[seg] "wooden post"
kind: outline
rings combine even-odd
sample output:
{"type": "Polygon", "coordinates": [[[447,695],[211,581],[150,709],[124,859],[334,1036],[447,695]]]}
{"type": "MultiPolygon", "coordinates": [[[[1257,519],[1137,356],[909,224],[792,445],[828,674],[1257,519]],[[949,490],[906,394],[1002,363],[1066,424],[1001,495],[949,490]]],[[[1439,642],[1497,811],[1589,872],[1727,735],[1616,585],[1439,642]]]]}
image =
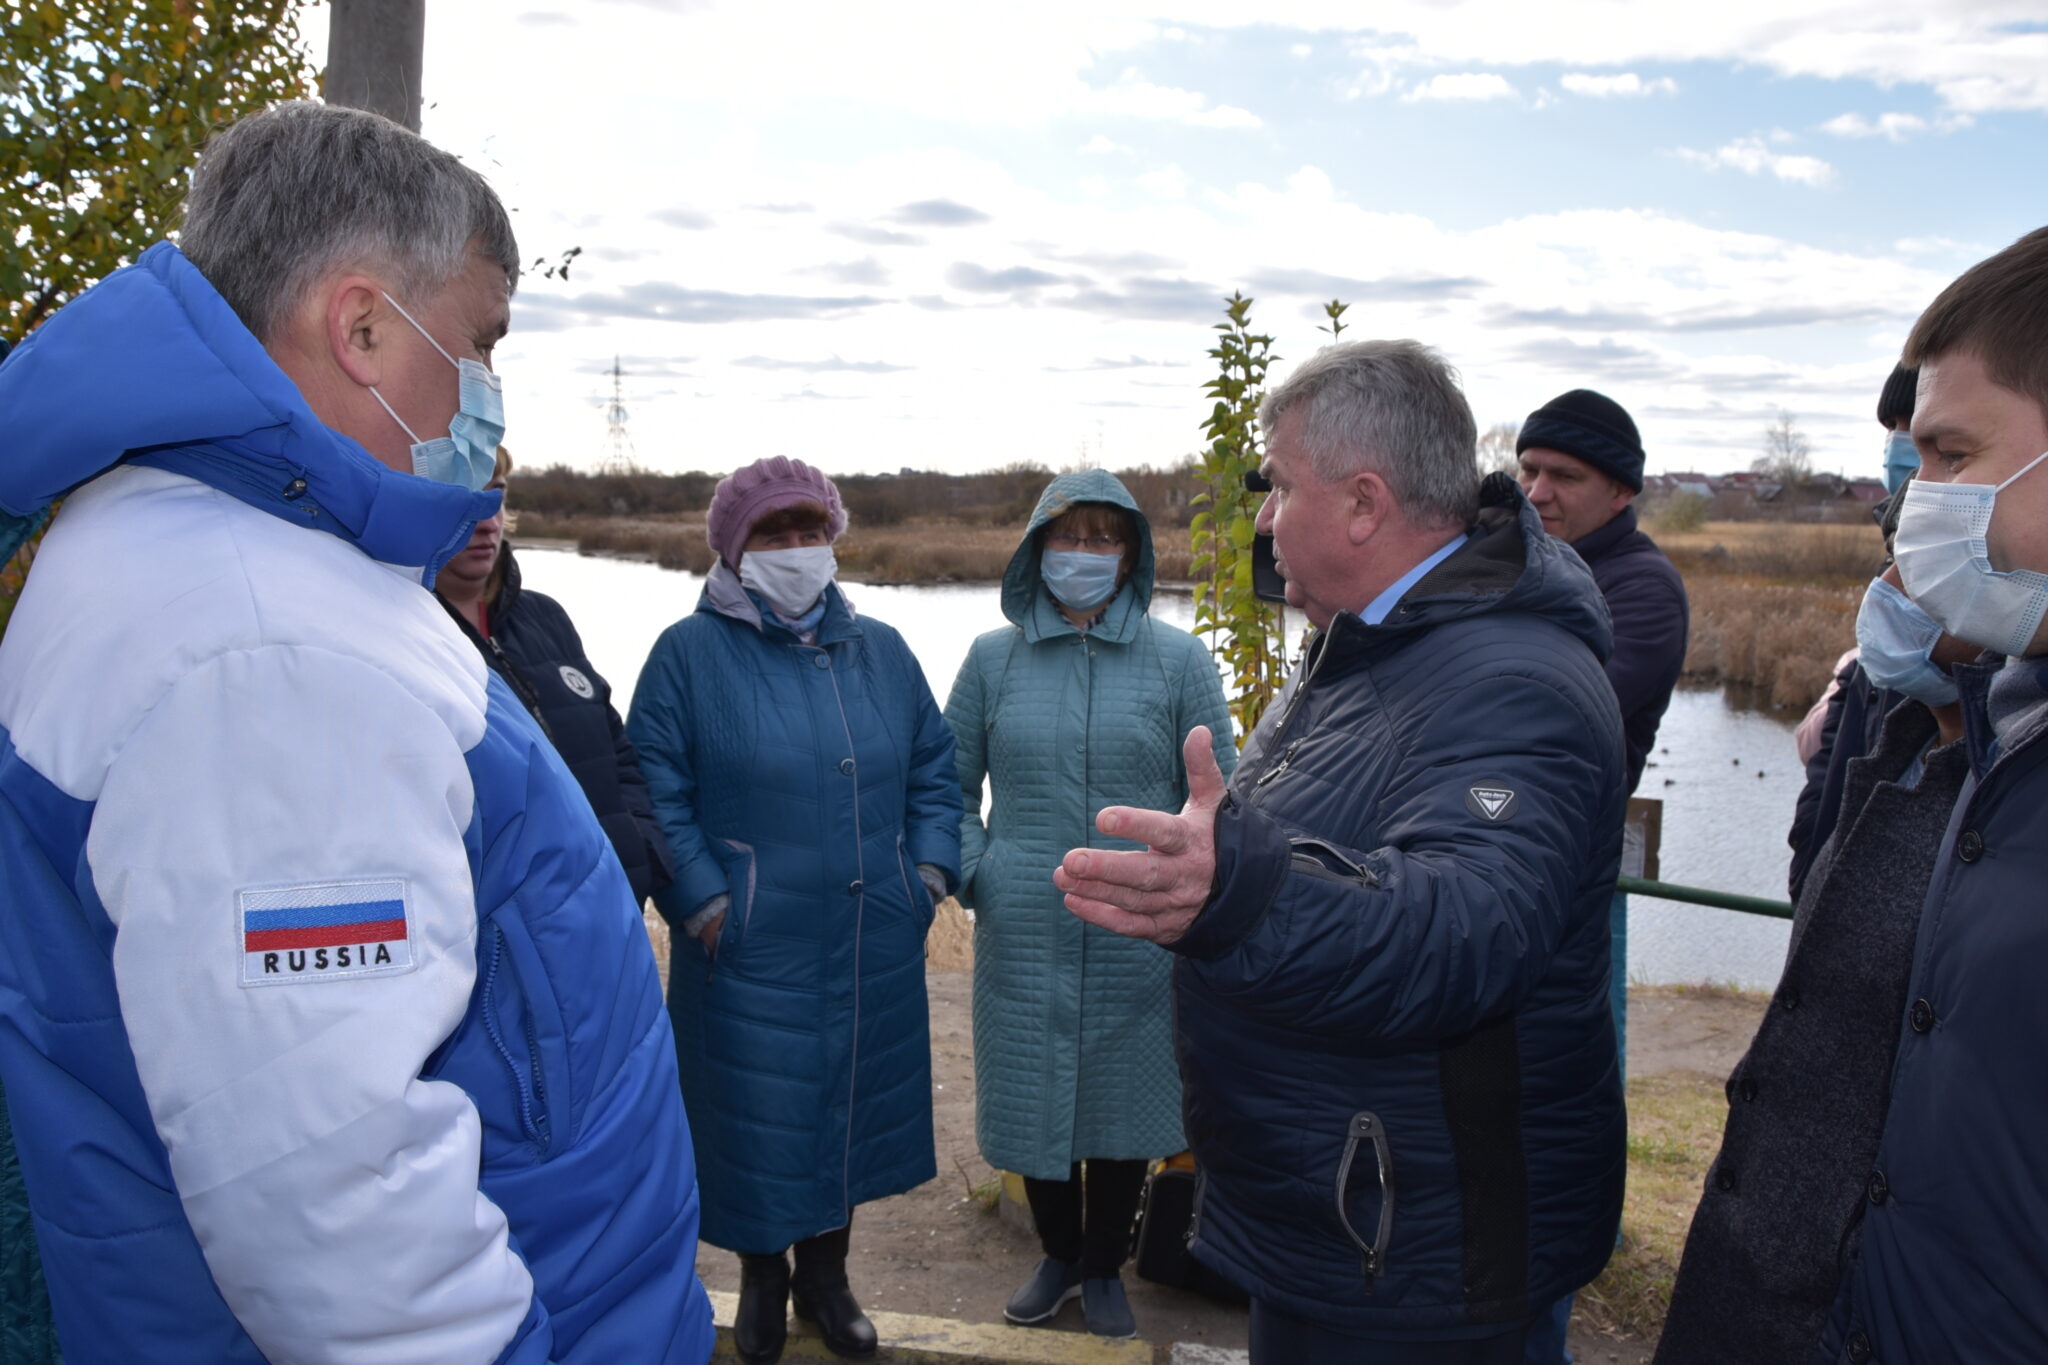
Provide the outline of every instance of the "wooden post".
{"type": "Polygon", "coordinates": [[[426,0],[332,0],[325,91],[326,102],[376,112],[419,133],[426,0]]]}

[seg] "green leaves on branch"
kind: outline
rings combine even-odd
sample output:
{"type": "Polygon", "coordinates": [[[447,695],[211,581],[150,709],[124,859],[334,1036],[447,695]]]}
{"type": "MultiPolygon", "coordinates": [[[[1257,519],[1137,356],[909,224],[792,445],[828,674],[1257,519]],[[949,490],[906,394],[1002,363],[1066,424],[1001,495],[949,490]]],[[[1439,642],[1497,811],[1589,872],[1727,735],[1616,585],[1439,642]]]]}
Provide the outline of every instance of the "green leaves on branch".
{"type": "Polygon", "coordinates": [[[195,157],[211,133],[274,103],[307,95],[315,84],[311,55],[300,43],[297,0],[0,0],[0,167],[8,186],[0,198],[0,338],[19,340],[58,307],[175,229],[195,157]]]}
{"type": "Polygon", "coordinates": [[[1209,441],[1198,463],[1204,489],[1193,501],[1204,508],[1191,521],[1197,633],[1207,634],[1212,652],[1222,661],[1235,690],[1229,706],[1243,736],[1249,734],[1285,678],[1285,654],[1279,609],[1254,597],[1252,589],[1252,549],[1256,517],[1264,496],[1246,490],[1245,475],[1260,468],[1264,451],[1256,420],[1271,355],[1272,337],[1251,332],[1251,300],[1238,293],[1225,302],[1226,321],[1215,326],[1220,336],[1208,355],[1217,362],[1217,376],[1204,386],[1213,403],[1204,431],[1209,441]]]}

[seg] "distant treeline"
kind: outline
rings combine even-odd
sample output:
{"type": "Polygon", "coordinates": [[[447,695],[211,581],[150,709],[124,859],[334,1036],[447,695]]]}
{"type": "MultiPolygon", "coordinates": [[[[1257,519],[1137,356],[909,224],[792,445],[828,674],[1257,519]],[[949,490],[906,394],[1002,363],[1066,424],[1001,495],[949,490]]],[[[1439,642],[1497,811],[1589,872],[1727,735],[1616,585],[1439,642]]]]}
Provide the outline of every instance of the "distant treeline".
{"type": "MultiPolygon", "coordinates": [[[[970,475],[908,470],[895,475],[834,475],[852,523],[869,527],[890,526],[925,518],[988,526],[1022,526],[1054,471],[1028,462],[970,475]]],[[[539,469],[515,469],[512,499],[519,510],[549,517],[677,518],[703,515],[721,475],[703,472],[596,474],[556,465],[539,469]]],[[[1155,527],[1186,527],[1194,509],[1188,504],[1200,486],[1192,463],[1166,470],[1144,467],[1116,471],[1155,527]]]]}

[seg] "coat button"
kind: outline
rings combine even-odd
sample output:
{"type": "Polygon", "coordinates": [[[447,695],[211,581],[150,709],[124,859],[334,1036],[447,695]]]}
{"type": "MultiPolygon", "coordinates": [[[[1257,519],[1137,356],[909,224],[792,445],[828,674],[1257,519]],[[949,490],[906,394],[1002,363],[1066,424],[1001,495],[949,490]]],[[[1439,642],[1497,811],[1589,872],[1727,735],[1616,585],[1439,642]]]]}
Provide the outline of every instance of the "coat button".
{"type": "Polygon", "coordinates": [[[308,489],[308,483],[302,478],[295,478],[286,485],[282,495],[287,500],[296,500],[304,495],[308,489]]]}
{"type": "Polygon", "coordinates": [[[1735,1187],[1735,1179],[1732,1172],[1725,1168],[1717,1166],[1714,1177],[1716,1188],[1725,1193],[1732,1193],[1735,1187]]]}
{"type": "Polygon", "coordinates": [[[1738,1084],[1737,1091],[1740,1099],[1746,1102],[1755,1102],[1758,1092],[1758,1086],[1753,1079],[1745,1075],[1738,1084]]]}
{"type": "Polygon", "coordinates": [[[821,669],[825,669],[830,667],[830,662],[828,656],[822,651],[814,655],[814,666],[821,669]]]}
{"type": "Polygon", "coordinates": [[[1956,852],[1958,858],[1965,863],[1973,863],[1980,858],[1984,850],[1984,842],[1980,833],[1974,829],[1967,829],[1958,837],[1956,852]]]}
{"type": "Polygon", "coordinates": [[[1864,1365],[1873,1358],[1873,1349],[1867,1335],[1860,1331],[1851,1334],[1845,1343],[1848,1359],[1856,1365],[1864,1365]]]}
{"type": "Polygon", "coordinates": [[[1881,1205],[1885,1203],[1889,1195],[1888,1183],[1882,1171],[1873,1171],[1867,1183],[1867,1198],[1872,1205],[1881,1205]]]}
{"type": "Polygon", "coordinates": [[[1795,1010],[1800,1002],[1799,993],[1794,989],[1789,987],[1781,986],[1777,994],[1777,1002],[1780,1007],[1786,1010],[1795,1010]]]}
{"type": "Polygon", "coordinates": [[[848,884],[847,889],[847,893],[852,896],[860,896],[863,890],[863,881],[856,879],[848,884]]]}
{"type": "Polygon", "coordinates": [[[1909,1012],[1909,1021],[1912,1028],[1916,1033],[1924,1034],[1930,1031],[1936,1021],[1935,1011],[1928,1000],[1922,998],[1915,1001],[1909,1012]]]}
{"type": "Polygon", "coordinates": [[[851,776],[855,771],[855,762],[853,758],[849,757],[841,760],[838,766],[839,771],[844,775],[851,776]]]}

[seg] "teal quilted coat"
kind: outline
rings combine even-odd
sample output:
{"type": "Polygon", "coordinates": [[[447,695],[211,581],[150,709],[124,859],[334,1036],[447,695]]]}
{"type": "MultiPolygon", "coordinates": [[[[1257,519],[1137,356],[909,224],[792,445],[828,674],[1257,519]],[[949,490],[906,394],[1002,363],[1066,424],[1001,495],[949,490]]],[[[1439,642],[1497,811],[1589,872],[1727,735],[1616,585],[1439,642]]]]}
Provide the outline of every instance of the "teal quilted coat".
{"type": "Polygon", "coordinates": [[[1082,923],[1065,909],[1050,872],[1073,847],[1136,847],[1094,831],[1096,813],[1116,804],[1177,810],[1187,797],[1180,743],[1194,725],[1209,725],[1226,776],[1237,756],[1217,669],[1196,638],[1147,615],[1156,569],[1149,526],[1120,481],[1098,470],[1059,476],[1047,487],[1005,576],[1001,605],[1012,624],[978,637],[960,671],[947,706],[966,809],[962,824],[963,900],[975,910],[974,1025],[978,1145],[996,1167],[1039,1179],[1067,1179],[1071,1163],[1089,1158],[1152,1158],[1182,1151],[1181,1092],[1172,1043],[1169,953],[1082,923]],[[1138,565],[1097,624],[1084,636],[1061,615],[1040,580],[1037,530],[1074,503],[1105,501],[1131,510],[1141,531],[1138,565]],[[983,780],[993,788],[988,822],[981,820],[983,780]]]}
{"type": "Polygon", "coordinates": [[[672,935],[669,1002],[699,1178],[702,1241],[741,1253],[770,1254],[847,1223],[852,1206],[908,1190],[936,1174],[924,946],[935,905],[915,868],[926,863],[955,879],[960,810],[949,734],[918,663],[894,628],[854,614],[836,586],[812,644],[761,616],[722,561],[712,572],[697,610],[661,635],[639,677],[627,726],[674,858],[675,884],[655,894],[656,908],[675,926],[716,894],[731,896],[714,960],[693,935],[672,935]]]}

